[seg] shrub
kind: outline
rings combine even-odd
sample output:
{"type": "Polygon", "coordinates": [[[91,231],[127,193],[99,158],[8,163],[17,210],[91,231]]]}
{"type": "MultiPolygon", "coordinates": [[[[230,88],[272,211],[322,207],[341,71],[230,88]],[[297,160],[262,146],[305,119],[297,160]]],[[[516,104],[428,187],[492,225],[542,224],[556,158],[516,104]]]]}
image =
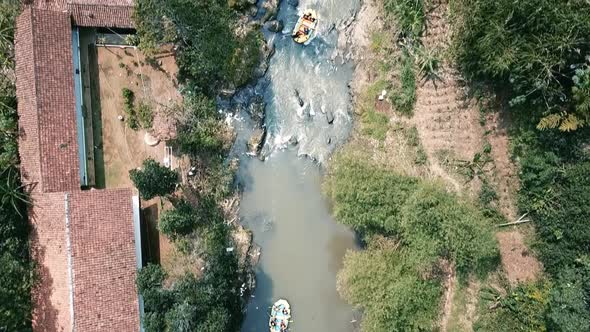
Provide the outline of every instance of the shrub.
{"type": "Polygon", "coordinates": [[[148,104],[144,102],[139,102],[138,106],[137,107],[137,118],[140,126],[145,129],[150,129],[151,127],[152,129],[154,116],[152,107],[148,104]]]}
{"type": "Polygon", "coordinates": [[[122,88],[122,94],[124,102],[124,111],[126,115],[126,121],[128,125],[131,129],[135,130],[139,129],[139,125],[135,108],[134,104],[135,102],[135,96],[133,91],[127,88],[122,88]]]}
{"type": "Polygon", "coordinates": [[[421,277],[416,268],[416,257],[404,250],[398,250],[387,241],[377,240],[370,243],[369,248],[363,251],[349,251],[345,256],[342,270],[338,274],[338,288],[341,295],[350,303],[363,309],[362,331],[428,331],[433,330],[434,321],[438,313],[438,300],[442,290],[440,280],[421,277]]]}
{"type": "Polygon", "coordinates": [[[260,60],[260,52],[261,46],[264,41],[262,33],[258,30],[247,32],[245,37],[238,39],[236,47],[228,65],[228,70],[229,76],[228,81],[239,87],[248,83],[252,79],[254,71],[260,60]]]}
{"type": "Polygon", "coordinates": [[[139,191],[142,198],[148,200],[157,196],[165,196],[173,193],[176,187],[178,179],[178,174],[168,168],[161,165],[151,158],[144,160],[141,170],[131,170],[129,173],[132,181],[139,191]]]}
{"type": "Polygon", "coordinates": [[[590,303],[590,265],[587,261],[585,266],[580,269],[568,268],[560,272],[551,291],[551,295],[547,317],[549,330],[553,331],[574,332],[586,330],[590,325],[590,308],[587,303],[590,303]]]}
{"type": "Polygon", "coordinates": [[[189,234],[195,229],[196,217],[192,207],[187,203],[183,201],[174,209],[165,211],[160,218],[158,226],[160,231],[165,235],[171,239],[174,240],[181,236],[185,236],[189,234]]]}
{"type": "Polygon", "coordinates": [[[392,16],[391,18],[395,20],[401,36],[408,38],[417,38],[421,36],[426,22],[424,6],[423,0],[384,0],[384,6],[386,13],[392,16]]]}
{"type": "Polygon", "coordinates": [[[223,136],[226,131],[225,125],[216,110],[214,101],[204,96],[189,97],[185,102],[185,117],[179,127],[176,141],[182,153],[188,154],[192,156],[200,155],[217,156],[224,154],[227,150],[229,146],[223,136]]]}
{"type": "Polygon", "coordinates": [[[547,270],[554,274],[559,273],[564,267],[573,265],[584,256],[590,254],[590,231],[585,221],[590,218],[590,208],[587,203],[590,199],[590,162],[586,162],[565,166],[560,165],[556,155],[548,153],[544,158],[538,156],[532,156],[523,160],[521,181],[522,187],[520,201],[521,205],[531,212],[537,227],[537,231],[541,241],[540,246],[541,257],[547,270]]]}
{"type": "MultiPolygon", "coordinates": [[[[498,303],[490,303],[488,299],[480,299],[481,315],[474,325],[474,331],[478,332],[491,331],[547,331],[545,323],[545,316],[549,299],[549,295],[551,284],[545,281],[540,281],[536,283],[521,284],[515,288],[509,291],[508,296],[500,297],[495,290],[488,290],[494,294],[494,300],[498,303]],[[498,307],[494,309],[489,309],[490,306],[498,307]]],[[[485,295],[487,293],[484,289],[481,294],[485,295]]]]}
{"type": "Polygon", "coordinates": [[[417,179],[399,175],[358,160],[353,156],[341,155],[335,157],[327,184],[328,194],[334,202],[334,215],[338,221],[362,233],[380,233],[393,234],[398,233],[401,220],[400,211],[409,195],[416,189],[417,179]]]}
{"type": "Polygon", "coordinates": [[[429,248],[434,249],[436,256],[445,257],[454,262],[459,272],[466,273],[480,268],[480,270],[489,268],[497,260],[498,254],[494,232],[490,223],[475,207],[460,201],[453,195],[448,193],[441,188],[435,185],[422,184],[407,200],[402,210],[402,237],[409,245],[418,251],[422,248],[429,248]]]}

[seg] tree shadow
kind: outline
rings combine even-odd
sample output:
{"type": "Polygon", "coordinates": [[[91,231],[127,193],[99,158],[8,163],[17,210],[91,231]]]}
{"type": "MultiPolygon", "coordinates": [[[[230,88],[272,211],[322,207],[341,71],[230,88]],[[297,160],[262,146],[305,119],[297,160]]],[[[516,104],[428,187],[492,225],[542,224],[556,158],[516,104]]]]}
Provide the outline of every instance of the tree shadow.
{"type": "Polygon", "coordinates": [[[270,309],[273,303],[272,293],[273,287],[273,282],[269,275],[260,268],[256,273],[256,288],[250,299],[247,309],[245,318],[240,332],[259,332],[268,330],[269,316],[270,309]]]}

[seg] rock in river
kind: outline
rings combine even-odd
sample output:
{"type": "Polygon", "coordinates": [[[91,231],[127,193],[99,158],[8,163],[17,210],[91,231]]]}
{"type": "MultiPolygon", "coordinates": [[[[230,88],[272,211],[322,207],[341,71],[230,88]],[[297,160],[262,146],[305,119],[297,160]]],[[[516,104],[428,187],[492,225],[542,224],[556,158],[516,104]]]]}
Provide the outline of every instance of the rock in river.
{"type": "Polygon", "coordinates": [[[301,96],[300,95],[299,90],[295,89],[295,97],[296,97],[300,107],[303,107],[304,106],[304,102],[301,96]]]}
{"type": "Polygon", "coordinates": [[[282,20],[273,20],[266,22],[264,25],[265,28],[272,32],[276,32],[275,33],[282,31],[284,26],[282,20]]]}
{"type": "Polygon", "coordinates": [[[328,124],[332,124],[334,121],[334,115],[332,111],[327,111],[326,113],[326,117],[328,124]]]}
{"type": "Polygon", "coordinates": [[[267,132],[265,128],[263,129],[256,129],[253,133],[250,139],[247,143],[247,145],[248,153],[252,155],[258,155],[263,147],[267,132]]]}

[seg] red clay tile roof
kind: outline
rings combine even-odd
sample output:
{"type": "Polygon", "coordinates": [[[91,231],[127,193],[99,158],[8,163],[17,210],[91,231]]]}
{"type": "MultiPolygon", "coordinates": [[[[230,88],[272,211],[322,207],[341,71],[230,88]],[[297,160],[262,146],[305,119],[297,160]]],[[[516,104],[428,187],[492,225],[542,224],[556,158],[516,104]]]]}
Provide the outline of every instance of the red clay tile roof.
{"type": "Polygon", "coordinates": [[[120,28],[132,28],[134,27],[132,19],[133,8],[129,6],[94,5],[88,4],[67,4],[68,11],[71,12],[72,18],[75,25],[85,27],[97,27],[120,28]]]}
{"type": "Polygon", "coordinates": [[[111,190],[81,191],[80,187],[74,83],[72,40],[72,18],[80,24],[107,26],[128,27],[132,0],[35,0],[32,6],[26,7],[17,19],[15,43],[17,90],[19,121],[19,150],[23,183],[35,184],[31,198],[33,202],[29,217],[32,225],[31,252],[37,264],[39,280],[33,291],[33,330],[38,331],[138,331],[140,326],[138,297],[135,285],[136,260],[131,189],[111,190]],[[96,10],[95,20],[87,20],[87,10],[96,10]]]}
{"type": "Polygon", "coordinates": [[[34,0],[33,5],[35,8],[59,11],[67,11],[71,13],[74,24],[79,26],[88,27],[130,28],[134,27],[132,19],[133,4],[133,0],[34,0]]]}
{"type": "Polygon", "coordinates": [[[46,193],[44,194],[33,194],[31,198],[34,203],[29,215],[32,227],[31,238],[31,251],[32,257],[37,263],[38,282],[32,292],[33,304],[33,330],[50,332],[59,331],[71,331],[71,322],[67,260],[66,244],[65,209],[65,193],[46,193]]]}
{"type": "Polygon", "coordinates": [[[132,200],[132,192],[128,189],[81,191],[67,193],[33,194],[34,205],[31,211],[32,233],[32,253],[38,265],[39,283],[33,291],[34,306],[33,317],[33,327],[35,331],[87,331],[138,331],[140,326],[138,297],[135,284],[136,272],[136,259],[134,239],[132,200]]]}
{"type": "Polygon", "coordinates": [[[55,192],[79,189],[80,185],[74,88],[73,62],[70,19],[66,13],[53,11],[39,10],[28,8],[17,19],[16,41],[15,45],[17,85],[20,139],[20,151],[23,179],[26,183],[36,183],[36,190],[43,192],[55,192]]]}
{"type": "Polygon", "coordinates": [[[100,190],[79,192],[71,195],[69,206],[70,213],[74,290],[75,328],[79,331],[139,331],[139,309],[138,296],[135,284],[137,266],[135,249],[133,219],[132,193],[130,189],[119,189],[117,190],[100,190]]]}

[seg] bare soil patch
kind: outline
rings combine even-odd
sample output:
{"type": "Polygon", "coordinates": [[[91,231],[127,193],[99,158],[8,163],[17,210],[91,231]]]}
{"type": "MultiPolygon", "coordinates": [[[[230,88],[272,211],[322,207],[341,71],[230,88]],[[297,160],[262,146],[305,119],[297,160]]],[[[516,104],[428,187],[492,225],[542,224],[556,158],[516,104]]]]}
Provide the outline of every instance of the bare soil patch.
{"type": "Polygon", "coordinates": [[[542,266],[533,254],[529,250],[525,244],[522,234],[517,230],[513,230],[506,232],[500,232],[496,234],[500,246],[502,266],[511,285],[515,285],[520,282],[534,281],[542,270],[542,266]]]}
{"type": "MultiPolygon", "coordinates": [[[[137,48],[98,46],[96,50],[94,67],[95,75],[91,84],[93,97],[93,129],[97,188],[111,188],[134,187],[129,177],[129,170],[140,167],[145,159],[152,158],[163,164],[166,153],[165,141],[155,146],[147,145],[144,139],[146,133],[156,134],[152,128],[135,130],[130,129],[126,122],[120,120],[119,116],[125,117],[122,89],[126,88],[132,90],[135,96],[135,104],[144,103],[152,107],[156,120],[164,113],[182,100],[175,82],[177,68],[173,54],[168,49],[164,49],[150,62],[137,48]]],[[[152,261],[159,262],[173,276],[182,272],[177,270],[190,265],[185,262],[178,262],[182,257],[166,237],[160,235],[157,229],[157,224],[160,214],[166,207],[162,205],[159,198],[141,202],[147,243],[147,255],[152,261]]],[[[180,164],[176,158],[172,158],[170,164],[172,168],[177,168],[180,164]]],[[[155,129],[161,130],[163,126],[159,126],[155,129]]]]}
{"type": "MultiPolygon", "coordinates": [[[[98,130],[102,135],[98,150],[102,150],[104,169],[104,186],[108,188],[128,187],[133,186],[128,176],[128,171],[140,166],[143,160],[151,158],[163,163],[165,152],[165,146],[163,142],[154,147],[147,145],[144,141],[146,130],[141,129],[136,131],[130,129],[124,121],[119,120],[118,116],[124,116],[124,100],[122,94],[123,88],[127,88],[134,92],[135,98],[135,103],[144,102],[149,104],[155,112],[172,107],[182,100],[174,83],[177,69],[172,53],[168,52],[157,56],[156,61],[160,66],[150,66],[144,55],[135,48],[105,47],[100,45],[97,49],[100,110],[100,126],[98,130]]],[[[99,158],[97,158],[97,170],[101,167],[99,158]]]]}

